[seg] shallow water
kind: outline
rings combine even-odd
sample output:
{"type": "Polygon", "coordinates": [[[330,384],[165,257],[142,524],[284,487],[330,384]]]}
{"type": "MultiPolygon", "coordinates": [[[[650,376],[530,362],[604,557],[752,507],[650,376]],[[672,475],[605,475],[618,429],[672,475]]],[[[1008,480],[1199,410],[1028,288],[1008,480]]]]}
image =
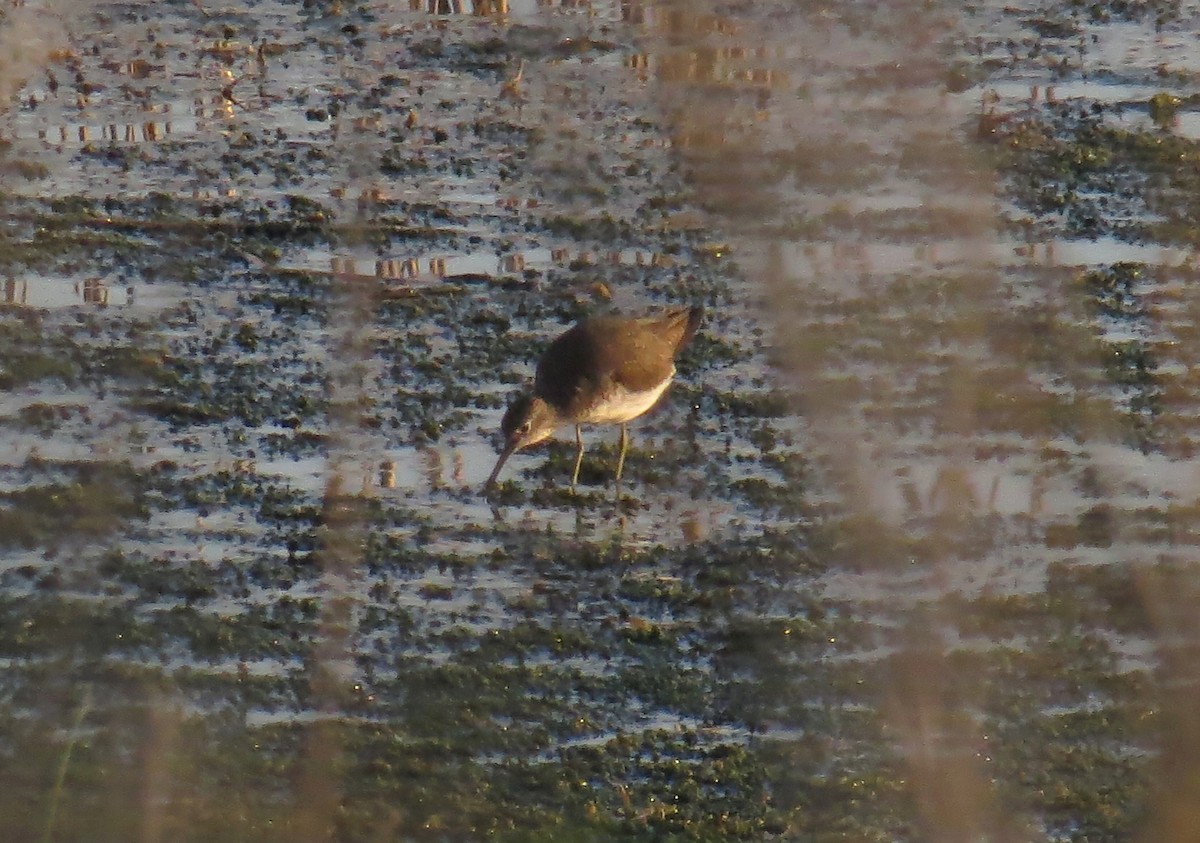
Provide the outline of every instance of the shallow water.
{"type": "Polygon", "coordinates": [[[1193,155],[1195,4],[929,4],[417,3],[236,4],[9,9],[3,43],[31,45],[0,76],[17,93],[2,122],[0,394],[0,751],[11,759],[0,806],[19,839],[322,837],[402,839],[580,837],[1125,840],[1166,827],[1188,794],[1171,791],[1191,747],[1161,740],[1192,722],[1175,689],[1191,687],[1194,465],[1191,302],[1196,248],[1188,171],[1154,149],[1193,155]],[[493,464],[499,415],[549,339],[589,311],[650,309],[676,303],[703,303],[707,319],[663,404],[635,425],[622,498],[615,495],[616,430],[589,430],[580,493],[570,495],[571,436],[513,457],[494,501],[478,494],[493,464]]]}

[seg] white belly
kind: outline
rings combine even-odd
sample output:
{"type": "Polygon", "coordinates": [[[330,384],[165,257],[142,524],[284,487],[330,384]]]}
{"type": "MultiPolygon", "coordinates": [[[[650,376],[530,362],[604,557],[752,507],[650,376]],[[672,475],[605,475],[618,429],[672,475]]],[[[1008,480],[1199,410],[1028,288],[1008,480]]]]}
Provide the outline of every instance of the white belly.
{"type": "Polygon", "coordinates": [[[578,423],[600,424],[626,422],[641,415],[653,407],[668,387],[671,379],[667,378],[657,387],[651,390],[637,392],[616,388],[604,395],[603,400],[578,419],[578,423]]]}

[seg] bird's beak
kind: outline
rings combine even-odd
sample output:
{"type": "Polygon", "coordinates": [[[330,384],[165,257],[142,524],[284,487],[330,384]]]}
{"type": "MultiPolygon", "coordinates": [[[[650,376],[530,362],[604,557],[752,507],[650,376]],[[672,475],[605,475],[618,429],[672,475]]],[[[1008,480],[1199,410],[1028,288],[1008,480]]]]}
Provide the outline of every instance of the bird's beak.
{"type": "Polygon", "coordinates": [[[518,449],[518,441],[515,437],[507,441],[491,474],[485,484],[485,491],[492,489],[495,485],[498,476],[507,459],[518,449]]]}

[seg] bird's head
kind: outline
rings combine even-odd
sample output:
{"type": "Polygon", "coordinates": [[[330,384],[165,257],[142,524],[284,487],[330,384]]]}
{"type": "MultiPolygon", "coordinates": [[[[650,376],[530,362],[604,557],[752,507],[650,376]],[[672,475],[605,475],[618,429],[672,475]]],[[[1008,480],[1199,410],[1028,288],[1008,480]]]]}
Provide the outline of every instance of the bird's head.
{"type": "Polygon", "coordinates": [[[523,394],[515,399],[504,414],[501,424],[501,429],[505,440],[499,459],[485,486],[490,487],[494,484],[504,463],[511,454],[522,448],[541,442],[550,436],[559,425],[558,417],[553,408],[541,398],[527,394],[523,394]]]}

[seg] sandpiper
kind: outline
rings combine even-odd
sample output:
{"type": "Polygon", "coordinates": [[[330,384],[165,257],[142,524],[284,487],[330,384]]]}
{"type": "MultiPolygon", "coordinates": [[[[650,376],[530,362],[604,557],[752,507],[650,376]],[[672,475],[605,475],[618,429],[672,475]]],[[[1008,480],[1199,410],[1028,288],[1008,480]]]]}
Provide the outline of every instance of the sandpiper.
{"type": "Polygon", "coordinates": [[[542,441],[564,424],[575,424],[575,471],[571,473],[571,490],[578,481],[583,457],[583,437],[580,427],[585,424],[620,424],[620,455],[617,461],[617,484],[625,464],[625,453],[629,448],[629,432],[625,425],[655,405],[674,377],[674,359],[699,328],[703,310],[698,307],[682,307],[652,316],[600,316],[582,321],[554,340],[539,361],[532,392],[515,397],[499,426],[504,432],[504,446],[485,488],[492,488],[505,462],[517,450],[542,441]]]}
{"type": "Polygon", "coordinates": [[[648,411],[665,392],[675,373],[674,359],[694,335],[704,313],[700,307],[671,309],[656,315],[637,317],[603,315],[581,321],[555,339],[539,361],[532,391],[516,398],[505,413],[501,426],[506,442],[485,487],[491,489],[508,457],[519,449],[545,440],[561,425],[575,425],[577,450],[571,484],[573,490],[578,479],[584,449],[580,425],[615,423],[620,424],[620,453],[616,470],[616,481],[619,485],[628,445],[627,423],[648,411]]]}

